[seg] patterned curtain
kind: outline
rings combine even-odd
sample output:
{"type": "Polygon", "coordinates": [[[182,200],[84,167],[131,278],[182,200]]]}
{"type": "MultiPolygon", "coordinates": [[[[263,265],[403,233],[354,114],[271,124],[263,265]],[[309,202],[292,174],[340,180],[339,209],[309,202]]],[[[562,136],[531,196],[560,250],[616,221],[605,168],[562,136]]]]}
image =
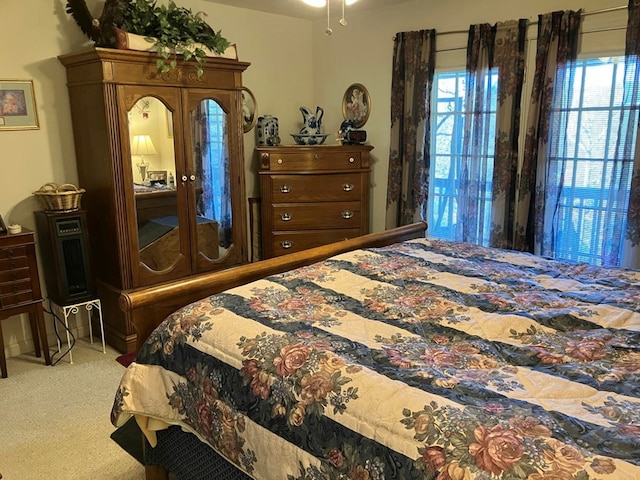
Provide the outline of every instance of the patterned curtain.
{"type": "Polygon", "coordinates": [[[620,119],[613,172],[607,211],[609,226],[605,231],[604,250],[602,254],[602,262],[604,266],[619,265],[629,268],[640,269],[640,143],[635,139],[639,129],[640,85],[640,0],[630,0],[628,7],[628,21],[626,33],[625,68],[623,103],[620,119]],[[621,212],[620,205],[628,206],[626,219],[621,212]]]}
{"type": "Polygon", "coordinates": [[[430,101],[434,69],[435,45],[435,30],[423,30],[414,32],[403,32],[396,35],[394,46],[391,101],[391,129],[387,201],[386,228],[392,228],[426,219],[426,207],[428,192],[430,136],[430,101]]]}
{"type": "MultiPolygon", "coordinates": [[[[559,198],[562,181],[562,164],[553,168],[548,159],[557,156],[565,147],[563,135],[555,135],[553,139],[549,138],[550,108],[553,101],[558,105],[569,100],[569,93],[555,85],[569,85],[572,69],[561,68],[576,58],[581,17],[581,11],[558,11],[539,16],[538,25],[536,64],[532,92],[527,121],[523,160],[516,211],[514,248],[535,253],[539,255],[547,255],[553,248],[553,238],[552,225],[559,198]],[[545,204],[552,206],[556,208],[546,208],[545,204]]],[[[566,117],[559,116],[555,131],[562,132],[562,124],[566,125],[566,117]]]]}
{"type": "Polygon", "coordinates": [[[191,115],[192,138],[194,139],[194,161],[196,172],[196,177],[202,181],[198,186],[203,188],[196,199],[196,208],[199,222],[204,219],[215,220],[219,223],[219,245],[227,249],[232,244],[232,219],[229,168],[228,147],[226,143],[222,145],[212,142],[212,138],[227,140],[225,116],[220,120],[219,116],[209,109],[213,108],[220,109],[219,105],[212,99],[205,102],[201,102],[191,115]],[[222,132],[217,131],[222,128],[222,132]]]}
{"type": "Polygon", "coordinates": [[[520,105],[524,76],[524,55],[527,21],[523,20],[497,23],[494,27],[487,24],[471,25],[468,38],[465,120],[460,176],[457,190],[458,206],[458,222],[456,226],[456,240],[505,248],[513,248],[513,224],[516,196],[520,105]],[[497,89],[491,79],[490,72],[498,73],[497,89]],[[496,124],[492,123],[494,102],[496,110],[496,124]]]}

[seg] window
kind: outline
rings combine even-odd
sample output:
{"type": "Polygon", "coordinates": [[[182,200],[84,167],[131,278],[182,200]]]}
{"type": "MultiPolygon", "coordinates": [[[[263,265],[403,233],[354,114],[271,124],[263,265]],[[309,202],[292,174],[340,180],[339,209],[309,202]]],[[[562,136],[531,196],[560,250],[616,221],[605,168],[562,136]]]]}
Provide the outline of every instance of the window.
{"type": "MultiPolygon", "coordinates": [[[[553,257],[601,265],[605,230],[609,228],[620,227],[625,231],[626,225],[609,225],[612,212],[622,212],[625,219],[631,178],[625,181],[626,198],[615,202],[610,187],[613,175],[621,174],[613,168],[621,111],[623,107],[624,57],[580,59],[576,62],[575,78],[572,86],[566,127],[559,127],[559,118],[565,113],[555,107],[551,112],[550,144],[560,139],[567,139],[561,155],[549,158],[550,168],[563,173],[558,208],[553,227],[553,257]]],[[[557,151],[556,145],[550,145],[549,152],[557,151]]]]}
{"type": "Polygon", "coordinates": [[[434,77],[432,105],[433,105],[431,120],[432,124],[431,157],[428,210],[427,214],[422,216],[428,219],[429,235],[434,238],[455,239],[455,227],[457,220],[457,210],[456,185],[458,180],[464,128],[464,107],[465,71],[457,72],[436,73],[434,77]]]}
{"type": "MultiPolygon", "coordinates": [[[[461,239],[456,234],[456,228],[460,227],[458,215],[460,174],[462,167],[465,120],[465,103],[466,73],[462,71],[439,72],[435,74],[432,95],[433,112],[431,117],[432,128],[429,202],[424,217],[428,219],[430,237],[454,240],[461,239]]],[[[488,245],[491,222],[491,196],[493,169],[494,141],[489,141],[485,148],[480,148],[478,171],[472,173],[472,179],[479,182],[476,201],[483,206],[479,209],[481,217],[478,227],[478,238],[482,238],[482,244],[488,245]]],[[[485,76],[485,101],[480,114],[485,116],[485,123],[489,129],[487,138],[495,138],[497,86],[498,76],[496,72],[491,72],[485,76]]]]}
{"type": "MultiPolygon", "coordinates": [[[[606,231],[615,227],[624,233],[626,225],[609,225],[613,213],[619,213],[618,218],[626,218],[631,176],[625,180],[626,198],[618,198],[610,188],[613,176],[622,174],[614,168],[620,116],[625,104],[623,99],[624,75],[624,57],[581,59],[576,62],[566,123],[562,126],[559,121],[567,111],[557,108],[551,110],[549,152],[563,152],[549,159],[549,167],[562,177],[559,202],[553,225],[544,227],[552,236],[552,256],[563,259],[601,264],[606,231]],[[559,149],[557,144],[566,139],[566,144],[559,149]]],[[[429,201],[424,215],[428,220],[430,237],[457,240],[456,229],[459,225],[458,211],[461,206],[459,198],[459,182],[462,163],[465,114],[465,90],[466,76],[464,71],[437,72],[434,77],[429,201]]],[[[478,191],[478,200],[485,204],[479,211],[484,217],[480,222],[482,244],[488,245],[491,207],[491,183],[493,164],[493,146],[487,146],[486,154],[478,157],[487,164],[482,167],[487,179],[478,191]]],[[[488,105],[482,113],[493,117],[487,123],[491,125],[488,138],[495,134],[495,93],[486,96],[488,105]]],[[[497,75],[493,73],[486,76],[493,93],[497,87],[497,75]]]]}

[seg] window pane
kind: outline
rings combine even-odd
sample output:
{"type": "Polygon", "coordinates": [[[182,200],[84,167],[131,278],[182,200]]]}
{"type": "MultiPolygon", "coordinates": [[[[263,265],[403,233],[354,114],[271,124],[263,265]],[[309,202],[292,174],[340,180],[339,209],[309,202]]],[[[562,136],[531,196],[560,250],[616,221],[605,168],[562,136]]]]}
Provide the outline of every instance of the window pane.
{"type": "MultiPolygon", "coordinates": [[[[430,188],[427,217],[430,236],[436,238],[455,239],[456,224],[458,223],[458,197],[457,186],[461,164],[465,116],[465,96],[466,74],[464,70],[452,72],[439,72],[435,74],[432,101],[434,114],[432,114],[431,145],[430,188]]],[[[493,174],[493,158],[495,150],[497,95],[498,74],[496,70],[485,76],[485,96],[483,100],[482,120],[485,130],[474,140],[482,145],[477,149],[488,152],[484,158],[479,159],[477,168],[488,181],[479,183],[477,196],[485,200],[479,204],[484,206],[478,214],[483,222],[478,227],[482,229],[482,243],[488,245],[491,222],[491,182],[493,174]]],[[[472,180],[478,180],[474,174],[472,180]]]]}
{"type": "MultiPolygon", "coordinates": [[[[551,109],[552,120],[550,128],[550,151],[554,151],[560,138],[566,138],[566,150],[559,152],[559,157],[550,159],[549,174],[554,175],[564,174],[558,214],[554,227],[556,238],[555,256],[564,259],[601,264],[601,254],[603,250],[604,232],[613,227],[606,222],[613,208],[625,210],[627,204],[610,205],[610,187],[614,173],[614,160],[622,100],[624,76],[624,63],[622,58],[599,58],[578,60],[575,81],[572,86],[573,96],[566,126],[557,121],[561,116],[561,111],[551,109]]],[[[631,185],[626,185],[627,192],[631,185]]]]}
{"type": "Polygon", "coordinates": [[[432,117],[432,129],[429,203],[427,216],[430,236],[436,238],[454,239],[455,234],[455,227],[457,220],[456,184],[458,177],[459,156],[461,151],[464,121],[465,75],[464,71],[439,73],[435,75],[432,101],[435,113],[432,117]]]}

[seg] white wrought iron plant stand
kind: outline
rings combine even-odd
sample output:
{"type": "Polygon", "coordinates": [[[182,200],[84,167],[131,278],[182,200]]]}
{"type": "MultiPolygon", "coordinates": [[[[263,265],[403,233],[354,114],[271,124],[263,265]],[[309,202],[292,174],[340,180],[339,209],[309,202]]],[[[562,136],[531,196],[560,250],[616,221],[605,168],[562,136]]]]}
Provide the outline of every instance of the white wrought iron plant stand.
{"type": "MultiPolygon", "coordinates": [[[[78,303],[61,306],[54,303],[63,314],[66,333],[69,357],[69,363],[73,364],[72,353],[72,346],[68,319],[71,314],[76,315],[80,312],[80,308],[83,307],[87,312],[89,323],[89,333],[91,345],[94,343],[93,334],[93,330],[91,318],[91,312],[94,308],[98,311],[101,334],[102,348],[103,353],[106,354],[106,350],[102,312],[100,299],[94,299],[78,303]]],[[[62,351],[59,336],[57,342],[58,352],[62,351]]]]}

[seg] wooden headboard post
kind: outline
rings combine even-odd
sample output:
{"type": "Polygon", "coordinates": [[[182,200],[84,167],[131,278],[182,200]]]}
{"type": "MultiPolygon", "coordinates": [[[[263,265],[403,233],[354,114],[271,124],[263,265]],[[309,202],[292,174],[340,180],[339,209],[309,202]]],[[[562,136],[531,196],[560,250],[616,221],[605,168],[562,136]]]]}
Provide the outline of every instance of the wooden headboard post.
{"type": "Polygon", "coordinates": [[[424,221],[381,232],[366,235],[278,257],[234,267],[216,272],[192,276],[184,279],[143,288],[122,291],[119,300],[120,309],[129,314],[137,333],[137,349],[139,349],[150,334],[167,316],[181,307],[208,296],[264,277],[321,261],[338,254],[361,248],[378,247],[425,236],[427,225],[424,221]]]}

